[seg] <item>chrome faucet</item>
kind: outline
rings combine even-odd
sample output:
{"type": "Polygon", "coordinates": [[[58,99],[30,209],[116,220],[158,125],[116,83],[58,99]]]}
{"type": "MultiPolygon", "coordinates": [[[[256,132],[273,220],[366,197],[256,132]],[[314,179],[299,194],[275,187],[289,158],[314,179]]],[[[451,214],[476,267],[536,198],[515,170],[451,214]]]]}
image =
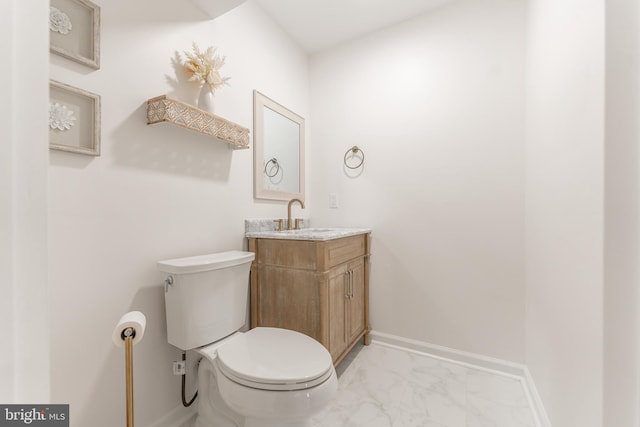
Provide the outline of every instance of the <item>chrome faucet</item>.
{"type": "Polygon", "coordinates": [[[287,228],[288,230],[292,230],[293,229],[292,222],[291,211],[292,205],[294,202],[298,202],[303,210],[305,207],[304,203],[301,199],[294,198],[289,201],[287,210],[288,210],[287,224],[287,228]]]}

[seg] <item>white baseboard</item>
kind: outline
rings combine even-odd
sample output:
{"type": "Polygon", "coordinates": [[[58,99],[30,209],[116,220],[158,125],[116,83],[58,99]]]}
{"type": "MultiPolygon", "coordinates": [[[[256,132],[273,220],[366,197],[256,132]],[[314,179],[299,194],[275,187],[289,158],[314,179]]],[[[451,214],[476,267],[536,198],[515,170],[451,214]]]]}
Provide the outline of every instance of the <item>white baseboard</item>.
{"type": "Polygon", "coordinates": [[[533,378],[528,368],[525,368],[525,374],[523,378],[525,385],[525,391],[529,394],[528,398],[531,406],[534,410],[534,415],[537,417],[536,422],[538,426],[543,427],[552,427],[551,423],[549,419],[540,396],[535,385],[533,378]]]}
{"type": "Polygon", "coordinates": [[[515,363],[474,353],[462,351],[446,347],[375,331],[371,331],[370,335],[372,340],[382,345],[398,348],[442,359],[466,366],[491,372],[500,375],[506,376],[520,380],[527,396],[528,402],[532,410],[536,427],[552,427],[550,423],[541,399],[534,384],[533,379],[526,365],[515,363]]]}
{"type": "Polygon", "coordinates": [[[445,359],[462,364],[467,364],[477,368],[517,377],[523,377],[526,369],[525,365],[515,363],[474,353],[462,351],[446,347],[406,338],[380,332],[372,331],[371,336],[372,339],[384,344],[388,344],[445,359]]]}

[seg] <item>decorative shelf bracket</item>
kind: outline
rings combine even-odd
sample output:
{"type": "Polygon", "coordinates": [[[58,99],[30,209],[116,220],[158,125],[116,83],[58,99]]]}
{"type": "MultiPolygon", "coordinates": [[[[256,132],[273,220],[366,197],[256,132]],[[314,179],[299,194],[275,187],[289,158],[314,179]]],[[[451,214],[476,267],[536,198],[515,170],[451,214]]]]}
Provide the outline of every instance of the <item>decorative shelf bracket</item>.
{"type": "Polygon", "coordinates": [[[163,95],[147,100],[147,125],[165,122],[189,129],[208,136],[214,137],[228,143],[235,149],[244,149],[249,148],[249,129],[200,109],[184,102],[170,97],[166,95],[163,95]]]}

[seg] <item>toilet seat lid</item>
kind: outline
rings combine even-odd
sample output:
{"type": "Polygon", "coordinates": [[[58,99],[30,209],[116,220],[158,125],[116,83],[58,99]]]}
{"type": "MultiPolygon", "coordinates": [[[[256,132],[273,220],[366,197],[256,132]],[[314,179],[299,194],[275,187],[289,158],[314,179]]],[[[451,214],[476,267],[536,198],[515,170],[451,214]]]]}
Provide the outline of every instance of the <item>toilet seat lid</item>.
{"type": "Polygon", "coordinates": [[[218,365],[223,374],[233,381],[254,388],[270,390],[296,390],[309,388],[321,383],[331,376],[333,372],[332,358],[329,353],[318,341],[298,332],[278,328],[258,327],[237,336],[229,342],[218,349],[217,354],[218,365]]]}

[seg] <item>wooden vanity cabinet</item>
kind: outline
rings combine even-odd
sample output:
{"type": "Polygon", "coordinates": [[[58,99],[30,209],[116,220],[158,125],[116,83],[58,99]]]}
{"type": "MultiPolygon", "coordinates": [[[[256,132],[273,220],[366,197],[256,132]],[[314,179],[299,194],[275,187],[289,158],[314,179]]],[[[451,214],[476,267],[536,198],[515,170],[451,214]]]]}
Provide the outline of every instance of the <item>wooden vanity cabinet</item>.
{"type": "Polygon", "coordinates": [[[310,336],[322,343],[330,352],[336,366],[361,338],[368,346],[370,333],[368,298],[370,233],[329,240],[298,240],[263,238],[249,238],[249,250],[256,254],[251,270],[251,327],[264,326],[292,329],[310,336]]]}

